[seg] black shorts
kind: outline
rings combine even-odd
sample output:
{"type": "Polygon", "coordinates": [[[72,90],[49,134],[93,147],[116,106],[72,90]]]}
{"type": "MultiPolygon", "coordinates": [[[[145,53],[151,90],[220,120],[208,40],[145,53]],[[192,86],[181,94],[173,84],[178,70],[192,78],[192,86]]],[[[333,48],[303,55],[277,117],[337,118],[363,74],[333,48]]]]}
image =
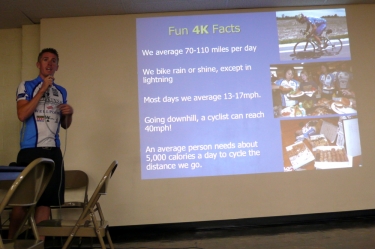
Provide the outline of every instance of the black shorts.
{"type": "Polygon", "coordinates": [[[65,176],[64,172],[63,159],[61,151],[59,147],[47,147],[49,148],[41,147],[31,148],[21,149],[18,154],[17,159],[17,165],[22,166],[26,166],[34,160],[41,157],[51,159],[55,162],[55,169],[53,173],[52,177],[49,183],[37,204],[37,206],[58,206],[64,204],[65,180],[65,176]]]}

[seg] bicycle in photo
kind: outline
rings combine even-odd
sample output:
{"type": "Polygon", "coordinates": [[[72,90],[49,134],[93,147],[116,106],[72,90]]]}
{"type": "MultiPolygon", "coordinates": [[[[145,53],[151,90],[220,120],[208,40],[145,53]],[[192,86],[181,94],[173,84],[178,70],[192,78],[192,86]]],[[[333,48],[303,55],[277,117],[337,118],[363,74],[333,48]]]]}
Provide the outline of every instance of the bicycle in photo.
{"type": "Polygon", "coordinates": [[[324,54],[327,55],[338,55],[342,49],[342,42],[339,38],[335,38],[331,39],[327,36],[333,31],[330,29],[326,29],[323,34],[319,37],[322,45],[322,48],[310,33],[300,29],[300,34],[306,35],[306,38],[302,41],[296,43],[293,50],[294,52],[294,56],[301,57],[311,57],[320,56],[324,54]]]}

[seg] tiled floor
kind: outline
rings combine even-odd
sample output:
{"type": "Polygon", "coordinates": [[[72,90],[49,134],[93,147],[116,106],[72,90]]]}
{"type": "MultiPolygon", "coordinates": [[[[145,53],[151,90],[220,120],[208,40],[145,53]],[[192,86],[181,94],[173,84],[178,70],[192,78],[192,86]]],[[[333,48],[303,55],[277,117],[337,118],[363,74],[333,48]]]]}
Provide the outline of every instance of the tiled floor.
{"type": "Polygon", "coordinates": [[[368,249],[375,248],[375,217],[357,217],[359,218],[343,219],[303,224],[268,226],[246,227],[232,227],[204,230],[200,230],[180,232],[162,232],[154,231],[150,233],[144,234],[117,236],[114,237],[115,248],[138,249],[185,249],[189,248],[204,249],[235,249],[239,248],[294,249],[368,249]]]}

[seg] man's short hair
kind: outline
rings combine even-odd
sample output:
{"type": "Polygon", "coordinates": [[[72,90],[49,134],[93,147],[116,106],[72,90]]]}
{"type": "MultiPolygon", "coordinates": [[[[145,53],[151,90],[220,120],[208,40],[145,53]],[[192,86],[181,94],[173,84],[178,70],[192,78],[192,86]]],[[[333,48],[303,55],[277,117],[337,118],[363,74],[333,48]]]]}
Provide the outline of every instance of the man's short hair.
{"type": "Polygon", "coordinates": [[[284,77],[289,70],[291,71],[293,75],[295,75],[295,71],[293,67],[286,67],[284,70],[284,77]]]}
{"type": "Polygon", "coordinates": [[[51,53],[55,55],[56,55],[57,59],[57,63],[59,60],[59,56],[57,50],[53,48],[46,48],[42,49],[38,56],[38,62],[39,62],[43,54],[47,52],[51,53]]]}

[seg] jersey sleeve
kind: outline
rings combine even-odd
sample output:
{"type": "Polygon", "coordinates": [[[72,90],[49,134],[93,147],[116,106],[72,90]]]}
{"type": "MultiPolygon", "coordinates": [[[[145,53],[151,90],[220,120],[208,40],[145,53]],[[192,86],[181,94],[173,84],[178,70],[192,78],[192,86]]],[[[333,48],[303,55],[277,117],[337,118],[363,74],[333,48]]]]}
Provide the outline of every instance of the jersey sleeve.
{"type": "Polygon", "coordinates": [[[25,82],[21,82],[23,83],[20,83],[17,89],[16,96],[16,101],[23,100],[29,100],[30,98],[25,85],[25,82]]]}
{"type": "Polygon", "coordinates": [[[275,81],[274,84],[280,86],[283,80],[281,79],[279,79],[275,81]]]}

